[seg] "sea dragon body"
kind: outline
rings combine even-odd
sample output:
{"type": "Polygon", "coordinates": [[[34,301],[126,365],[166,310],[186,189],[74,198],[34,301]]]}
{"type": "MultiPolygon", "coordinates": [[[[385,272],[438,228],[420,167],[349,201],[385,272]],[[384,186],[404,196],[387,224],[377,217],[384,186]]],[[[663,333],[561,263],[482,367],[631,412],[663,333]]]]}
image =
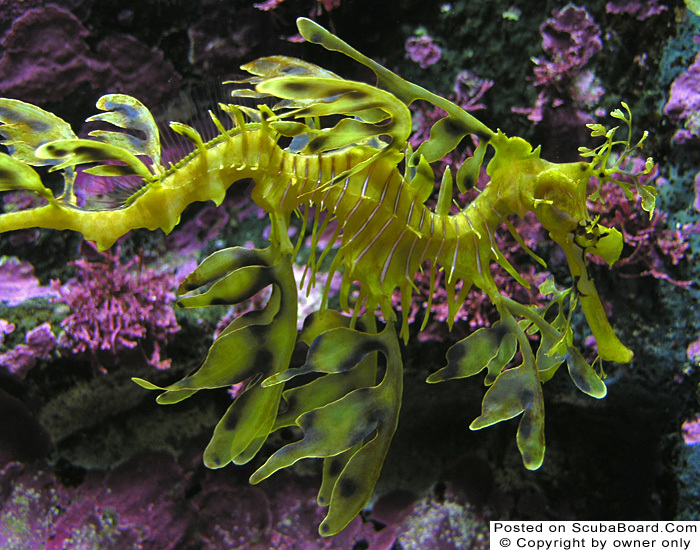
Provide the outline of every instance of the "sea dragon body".
{"type": "MultiPolygon", "coordinates": [[[[477,331],[448,350],[448,365],[427,378],[430,383],[469,376],[486,369],[488,390],[473,430],[523,414],[516,439],[526,468],[539,468],[544,456],[544,411],[541,387],[564,362],[579,389],[599,399],[606,394],[605,383],[574,346],[564,301],[572,311],[580,301],[603,360],[629,362],[634,354],[618,340],[606,316],[586,264],[586,254],[595,254],[612,264],[621,255],[621,234],[590,219],[586,205],[591,175],[603,181],[621,173],[620,163],[643,143],[613,140],[614,133],[592,125],[593,133],[607,139],[599,148],[583,151],[591,162],[549,163],[525,141],[491,130],[454,104],[396,76],[309,20],[299,19],[300,32],[308,40],[343,53],[374,70],[378,86],[345,80],[310,63],[279,56],[260,59],[242,67],[253,75],[233,96],[279,99],[275,108],[222,105],[235,124],[228,130],[212,115],[220,133],[206,144],[195,129],[177,122],[170,126],[195,143],[194,151],[172,166],[161,166],[158,130],[149,111],[131,96],[105,95],[97,104],[104,112],[90,119],[141,132],[145,139],[127,133],[99,130],[80,140],[60,118],[19,100],[0,99],[0,131],[10,154],[0,156],[0,190],[26,189],[44,198],[46,205],[0,215],[0,232],[33,227],[75,230],[104,250],[133,228],[173,230],[188,204],[210,200],[220,206],[230,186],[240,180],[253,179],[252,200],[269,214],[273,229],[267,249],[229,248],[211,255],[180,285],[180,308],[239,303],[269,285],[274,289],[266,306],[237,318],[218,336],[200,370],[163,389],[137,378],[142,387],[164,390],[157,402],[175,403],[201,390],[248,382],[217,427],[203,459],[210,468],[252,460],[271,432],[285,426],[299,426],[305,437],[278,450],[250,478],[255,483],[304,457],[325,457],[319,504],[330,509],[319,530],[324,536],[339,532],[356,516],[369,499],[398,420],[402,386],[402,368],[391,298],[398,288],[403,312],[409,310],[414,296],[414,275],[420,269],[429,268],[433,288],[438,268],[443,270],[451,323],[473,284],[487,293],[502,317],[494,326],[477,331]],[[495,232],[513,216],[523,217],[532,211],[552,238],[564,250],[574,281],[573,289],[559,291],[550,283],[540,289],[554,298],[544,310],[523,305],[501,294],[488,267],[495,261],[524,286],[529,286],[496,245],[495,232]],[[313,209],[312,248],[332,222],[336,227],[333,240],[340,241],[329,271],[342,271],[341,306],[353,316],[342,316],[327,307],[328,286],[322,307],[297,335],[297,289],[291,268],[304,232],[295,246],[288,235],[293,214],[306,218],[313,209]],[[139,176],[142,187],[117,208],[92,210],[78,206],[73,190],[76,165],[95,164],[83,171],[100,176],[139,176]],[[448,112],[415,152],[407,144],[411,129],[410,103],[421,98],[448,112]],[[434,189],[433,163],[452,151],[466,136],[476,136],[479,145],[454,176],[446,170],[434,209],[426,204],[434,189]],[[489,183],[471,203],[451,214],[454,180],[462,193],[474,185],[489,148],[493,151],[486,168],[489,183]],[[32,165],[63,171],[65,186],[59,197],[43,185],[32,165]],[[297,340],[310,346],[305,366],[288,368],[297,340]],[[307,384],[284,390],[285,381],[309,373],[323,374],[307,384]],[[387,325],[378,331],[374,313],[379,308],[387,325]],[[528,334],[540,333],[538,351],[533,351],[528,334]],[[616,163],[610,159],[613,146],[625,146],[616,163]],[[519,348],[523,363],[506,369],[519,348]],[[360,288],[353,307],[349,304],[352,284],[360,288]],[[378,370],[377,353],[385,355],[386,368],[378,370]],[[544,318],[549,308],[558,310],[553,322],[544,318]],[[324,117],[334,117],[334,125],[323,128],[324,117]],[[287,148],[280,147],[280,139],[292,140],[287,148]]],[[[318,258],[312,249],[308,285],[312,285],[330,246],[318,258]]],[[[643,194],[647,211],[653,209],[653,188],[618,182],[643,194]]],[[[408,316],[404,314],[400,335],[408,339],[408,316]]],[[[618,110],[612,114],[631,126],[631,117],[618,110]]]]}

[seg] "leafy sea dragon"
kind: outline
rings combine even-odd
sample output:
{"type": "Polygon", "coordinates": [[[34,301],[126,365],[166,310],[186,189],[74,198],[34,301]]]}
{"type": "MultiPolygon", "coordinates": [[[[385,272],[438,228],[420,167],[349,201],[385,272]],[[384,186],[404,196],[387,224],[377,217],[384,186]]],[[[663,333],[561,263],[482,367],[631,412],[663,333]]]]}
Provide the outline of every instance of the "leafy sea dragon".
{"type": "MultiPolygon", "coordinates": [[[[640,148],[646,136],[631,144],[631,113],[625,104],[611,115],[628,126],[625,140],[596,123],[589,128],[605,141],[595,149],[580,148],[585,161],[563,164],[548,163],[527,141],[492,130],[453,103],[403,79],[368,58],[314,22],[301,17],[297,24],[304,39],[342,53],[373,70],[377,85],[346,80],[313,64],[283,56],[264,57],[241,67],[252,75],[232,96],[263,99],[256,108],[230,104],[220,106],[234,123],[229,130],[210,112],[219,135],[207,142],[190,126],[172,121],[171,128],[194,143],[194,150],[175,164],[162,166],[159,132],[151,114],[137,99],[121,94],[104,95],[96,105],[103,112],[87,119],[110,124],[116,129],[92,131],[89,139],[78,138],[63,119],[19,100],[0,99],[0,131],[9,154],[0,155],[0,191],[25,190],[43,199],[44,205],[0,215],[0,232],[36,227],[77,231],[103,251],[135,227],[171,232],[189,203],[212,200],[218,206],[234,181],[253,179],[252,200],[270,216],[271,232],[267,249],[226,248],[209,256],[180,284],[178,306],[185,309],[243,302],[265,287],[273,287],[266,306],[237,317],[214,341],[200,369],[163,389],[142,379],[134,380],[146,389],[163,390],[156,400],[162,404],[178,403],[199,391],[248,382],[216,427],[203,456],[207,467],[247,463],[257,454],[272,431],[297,425],[303,436],[273,453],[250,477],[254,484],[306,457],[323,458],[323,476],[317,502],[329,510],[318,531],[323,535],[337,534],[359,513],[369,500],[397,424],[402,392],[402,364],[398,336],[408,338],[407,315],[397,335],[391,297],[398,288],[402,309],[408,312],[415,293],[413,278],[418,270],[428,269],[433,288],[440,268],[449,300],[449,326],[473,284],[488,295],[501,317],[492,327],[480,329],[448,349],[446,366],[427,377],[430,384],[486,372],[482,414],[469,426],[474,430],[520,416],[516,440],[526,469],[538,469],[545,452],[542,385],[565,363],[576,387],[597,399],[607,394],[601,376],[574,346],[570,314],[580,304],[597,343],[600,359],[626,364],[633,356],[611,329],[587,266],[587,254],[594,254],[612,265],[621,254],[622,234],[590,217],[585,201],[600,198],[587,190],[591,177],[620,184],[630,198],[636,189],[647,212],[654,210],[654,190],[623,170],[624,160],[640,148]],[[566,255],[574,287],[559,291],[550,280],[539,289],[553,299],[544,307],[526,306],[500,293],[488,267],[495,261],[525,287],[529,286],[497,246],[494,234],[505,225],[532,256],[508,219],[532,212],[566,255]],[[342,273],[340,303],[347,316],[328,307],[328,285],[322,305],[297,333],[297,288],[291,266],[308,229],[314,246],[307,264],[310,288],[326,255],[334,254],[329,271],[342,273]],[[79,170],[118,181],[121,176],[139,177],[140,186],[118,206],[93,209],[80,205],[73,187],[79,170]],[[420,99],[446,111],[415,151],[408,143],[412,125],[409,106],[420,99]],[[445,170],[434,209],[425,204],[435,186],[432,164],[454,150],[467,137],[479,144],[454,174],[445,170]],[[453,184],[463,193],[473,187],[484,164],[490,182],[470,204],[451,215],[453,184]],[[33,165],[61,172],[65,183],[60,194],[46,188],[33,165]],[[299,340],[310,345],[305,365],[290,369],[291,353],[299,340]],[[337,250],[329,246],[317,255],[319,237],[333,226],[337,250]],[[304,219],[296,245],[288,236],[292,214],[304,219]],[[307,227],[311,208],[328,214],[307,227]],[[284,389],[289,379],[313,373],[301,382],[284,389]],[[374,315],[380,311],[386,324],[379,329],[374,315]],[[359,293],[351,307],[350,298],[353,284],[359,293]]],[[[644,174],[654,166],[649,158],[644,174]]]]}

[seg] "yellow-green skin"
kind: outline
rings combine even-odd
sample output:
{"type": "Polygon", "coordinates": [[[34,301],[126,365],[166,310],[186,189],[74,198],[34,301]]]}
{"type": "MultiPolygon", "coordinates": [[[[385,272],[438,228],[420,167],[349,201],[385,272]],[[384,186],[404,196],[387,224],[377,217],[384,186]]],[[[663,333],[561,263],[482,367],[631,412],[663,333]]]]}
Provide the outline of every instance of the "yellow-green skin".
{"type": "MultiPolygon", "coordinates": [[[[592,221],[585,206],[590,176],[612,177],[600,154],[592,162],[548,163],[526,141],[494,132],[450,102],[397,77],[312,22],[301,19],[298,26],[307,39],[343,53],[370,67],[378,76],[378,87],[345,80],[314,65],[284,57],[263,58],[247,65],[252,88],[238,95],[273,96],[286,102],[280,110],[225,107],[236,125],[220,135],[205,144],[194,129],[175,122],[172,128],[192,140],[196,150],[173,166],[161,167],[158,133],[149,111],[135,99],[121,95],[104,96],[97,105],[105,112],[90,118],[143,132],[143,140],[118,132],[94,131],[94,140],[78,139],[63,120],[34,106],[15,100],[0,99],[0,131],[11,155],[0,155],[0,190],[27,189],[45,198],[46,206],[0,215],[0,232],[35,227],[77,231],[104,249],[135,227],[171,232],[189,203],[212,200],[220,206],[230,185],[247,178],[253,179],[252,200],[269,214],[273,227],[267,250],[225,249],[210,256],[180,286],[180,308],[243,302],[268,285],[274,289],[266,308],[237,318],[216,340],[199,371],[164,389],[136,379],[144,388],[164,390],[157,401],[174,404],[198,391],[249,381],[246,390],[223,416],[205,453],[205,463],[212,468],[252,460],[271,432],[285,426],[299,425],[305,438],[279,450],[250,477],[255,483],[305,457],[325,458],[319,504],[330,509],[319,530],[324,536],[339,532],[358,514],[369,499],[396,426],[401,399],[402,369],[391,296],[399,288],[404,312],[411,307],[414,273],[428,267],[432,280],[441,267],[450,304],[449,325],[473,284],[489,295],[502,319],[489,329],[481,329],[449,349],[447,366],[428,377],[431,383],[488,371],[482,413],[470,426],[475,430],[522,414],[516,439],[526,467],[534,470],[542,464],[545,449],[542,386],[565,361],[576,386],[597,399],[607,392],[599,375],[572,345],[572,333],[563,311],[565,298],[572,309],[580,301],[603,360],[625,363],[633,356],[613,332],[586,266],[586,253],[594,253],[612,265],[621,252],[621,235],[592,221]],[[501,295],[488,266],[496,261],[523,285],[528,285],[497,248],[494,234],[511,216],[521,216],[533,212],[553,239],[565,252],[575,285],[574,291],[549,290],[559,314],[549,323],[541,312],[501,295]],[[330,271],[342,270],[341,306],[354,314],[349,318],[322,307],[298,336],[296,329],[296,287],[291,268],[297,249],[288,236],[289,221],[296,212],[305,217],[311,206],[335,219],[339,244],[330,271]],[[478,136],[480,145],[454,176],[462,192],[477,179],[487,147],[494,153],[486,168],[490,181],[481,194],[462,211],[451,215],[453,176],[446,172],[434,210],[425,205],[435,186],[430,163],[444,157],[467,135],[478,136]],[[72,190],[75,166],[91,163],[90,173],[106,176],[140,175],[144,186],[119,208],[89,211],[76,206],[72,190]],[[408,105],[417,99],[428,101],[449,113],[433,127],[430,138],[414,152],[406,145],[412,127],[408,105]],[[64,172],[64,193],[55,198],[29,165],[47,165],[64,172]],[[288,367],[297,339],[310,345],[307,364],[297,370],[288,367]],[[310,383],[283,391],[285,381],[312,371],[324,374],[310,383]],[[524,330],[540,332],[540,348],[534,353],[524,330]],[[388,325],[377,333],[372,313],[379,308],[388,325]],[[358,284],[361,293],[353,309],[348,303],[351,284],[358,284]],[[329,115],[342,119],[323,131],[316,121],[329,115]],[[285,149],[277,145],[281,135],[304,140],[285,149]],[[386,356],[386,370],[378,380],[377,353],[386,356]],[[523,364],[505,370],[519,347],[523,364]],[[361,304],[369,313],[356,319],[361,304]],[[139,158],[151,157],[148,168],[139,158]]],[[[311,281],[329,249],[310,258],[311,281]]],[[[314,245],[322,231],[316,215],[312,233],[314,245]]],[[[409,337],[406,315],[400,334],[409,337]]]]}

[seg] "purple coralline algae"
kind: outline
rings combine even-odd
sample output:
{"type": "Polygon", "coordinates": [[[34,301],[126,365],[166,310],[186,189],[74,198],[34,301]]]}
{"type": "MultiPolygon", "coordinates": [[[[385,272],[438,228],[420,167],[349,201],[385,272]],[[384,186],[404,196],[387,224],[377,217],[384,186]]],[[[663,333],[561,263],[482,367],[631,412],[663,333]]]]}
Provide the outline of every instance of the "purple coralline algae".
{"type": "Polygon", "coordinates": [[[149,105],[156,106],[161,105],[173,98],[181,83],[181,77],[169,60],[165,60],[163,52],[150,48],[132,36],[127,35],[109,36],[99,43],[96,50],[98,57],[104,60],[109,66],[109,73],[107,79],[99,84],[99,89],[132,95],[149,105]]]}
{"type": "Polygon", "coordinates": [[[639,0],[622,0],[624,1],[610,2],[606,3],[606,12],[612,14],[626,14],[631,16],[640,21],[642,21],[666,11],[668,7],[664,5],[660,5],[657,0],[637,1],[639,0]]]}
{"type": "Polygon", "coordinates": [[[51,287],[41,285],[35,275],[33,266],[27,262],[22,261],[14,257],[4,257],[0,259],[0,300],[10,307],[16,306],[29,299],[45,297],[56,296],[56,291],[51,287]]]}
{"type": "Polygon", "coordinates": [[[433,496],[424,497],[415,504],[412,510],[397,528],[397,540],[403,550],[458,550],[468,548],[474,550],[489,549],[488,522],[477,511],[473,505],[454,495],[448,493],[445,498],[439,499],[433,496]]]}
{"type": "Polygon", "coordinates": [[[671,86],[670,96],[663,110],[664,114],[668,116],[675,122],[683,124],[683,128],[677,131],[674,136],[674,141],[680,144],[695,140],[700,137],[700,52],[695,57],[694,63],[683,73],[675,79],[671,86]]]}
{"type": "MultiPolygon", "coordinates": [[[[0,354],[0,365],[21,378],[24,378],[29,370],[36,365],[37,361],[43,359],[47,359],[51,351],[55,348],[57,340],[51,328],[50,323],[44,323],[27,332],[25,336],[25,344],[19,344],[12,349],[4,353],[0,354]]],[[[4,334],[12,332],[8,326],[0,327],[4,334]]]]}
{"type": "Polygon", "coordinates": [[[430,36],[425,35],[409,37],[405,43],[406,57],[419,64],[421,68],[427,68],[435,64],[442,57],[442,50],[433,40],[430,36]]]}
{"type": "Polygon", "coordinates": [[[699,339],[692,342],[687,346],[686,353],[688,359],[693,363],[700,364],[700,339],[699,339]]]}
{"type": "Polygon", "coordinates": [[[160,272],[145,266],[138,256],[123,265],[119,260],[119,250],[105,253],[93,253],[93,260],[81,259],[71,263],[77,270],[77,276],[65,284],[53,283],[59,295],[58,300],[69,306],[71,312],[61,323],[64,332],[59,339],[59,345],[76,353],[88,352],[96,358],[99,351],[108,350],[116,359],[119,352],[145,344],[153,348],[146,361],[160,370],[170,367],[170,359],[161,359],[162,347],[166,344],[169,335],[179,330],[172,307],[174,280],[170,272],[160,272]]]}
{"type": "MultiPolygon", "coordinates": [[[[286,475],[275,483],[267,483],[253,487],[232,483],[230,476],[210,473],[193,501],[196,517],[195,529],[201,542],[201,550],[217,550],[224,548],[235,550],[344,550],[353,548],[355,542],[360,540],[373,541],[375,534],[371,524],[365,524],[357,517],[344,531],[333,537],[321,538],[316,530],[323,516],[316,503],[316,478],[310,484],[308,479],[286,475]]],[[[369,548],[377,547],[372,543],[369,548]]]]}
{"type": "Polygon", "coordinates": [[[545,83],[559,79],[562,75],[579,70],[589,61],[591,57],[602,49],[601,31],[585,8],[580,8],[571,4],[561,10],[555,11],[553,17],[549,19],[540,26],[540,32],[543,37],[542,47],[546,54],[550,55],[551,60],[538,60],[540,69],[535,71],[539,83],[545,83]]]}
{"type": "Polygon", "coordinates": [[[535,123],[541,122],[549,112],[551,118],[550,123],[555,126],[580,126],[593,120],[586,114],[575,107],[594,105],[602,95],[603,91],[592,72],[584,69],[589,60],[602,49],[601,30],[586,10],[570,4],[561,10],[555,11],[552,17],[541,25],[542,47],[548,58],[535,58],[534,85],[541,88],[535,106],[528,108],[513,108],[514,112],[527,115],[529,119],[535,123]]]}
{"type": "Polygon", "coordinates": [[[229,471],[201,473],[183,468],[168,453],[152,452],[134,457],[108,473],[92,470],[77,487],[65,487],[54,475],[33,466],[12,462],[0,470],[0,547],[7,550],[200,550],[349,550],[358,543],[374,549],[391,548],[374,544],[378,537],[372,525],[356,518],[341,534],[324,539],[317,533],[317,525],[323,515],[316,504],[315,493],[317,485],[305,479],[287,475],[281,482],[252,487],[229,471]]]}
{"type": "Polygon", "coordinates": [[[18,97],[30,102],[42,102],[47,99],[60,100],[76,90],[81,85],[86,83],[95,86],[95,79],[105,79],[109,68],[92,56],[86,41],[89,32],[73,14],[55,6],[28,10],[16,20],[2,42],[3,55],[0,59],[0,92],[3,96],[18,97]]]}
{"type": "Polygon", "coordinates": [[[0,345],[4,343],[5,335],[12,333],[15,329],[15,325],[4,319],[0,319],[0,345]]]}
{"type": "Polygon", "coordinates": [[[90,32],[75,15],[65,9],[50,4],[43,7],[28,10],[16,19],[0,43],[0,96],[15,97],[30,102],[60,101],[87,84],[94,90],[127,93],[137,95],[146,103],[156,104],[170,97],[179,85],[181,78],[170,62],[164,60],[162,52],[154,51],[130,36],[109,36],[97,45],[96,51],[92,50],[88,42],[90,32]]]}
{"type": "Polygon", "coordinates": [[[696,416],[695,418],[685,421],[682,425],[682,435],[684,442],[688,445],[695,445],[700,444],[700,416],[696,416]]]}
{"type": "Polygon", "coordinates": [[[111,550],[170,550],[181,541],[188,526],[180,504],[184,490],[181,477],[182,473],[175,463],[154,453],[125,464],[109,473],[91,472],[78,488],[65,487],[51,474],[16,463],[9,463],[0,473],[0,543],[5,550],[86,550],[90,549],[111,550]]]}

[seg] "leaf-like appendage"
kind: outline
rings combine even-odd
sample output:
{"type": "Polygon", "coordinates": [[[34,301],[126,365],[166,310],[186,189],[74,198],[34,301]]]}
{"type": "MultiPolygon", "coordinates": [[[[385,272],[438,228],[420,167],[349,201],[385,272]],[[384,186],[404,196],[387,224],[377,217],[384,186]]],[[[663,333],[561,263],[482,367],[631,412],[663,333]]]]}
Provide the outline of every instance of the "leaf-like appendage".
{"type": "Polygon", "coordinates": [[[176,290],[180,294],[190,292],[221,278],[232,271],[249,265],[269,265],[269,253],[265,250],[250,249],[242,247],[230,247],[213,253],[202,261],[195,271],[189,274],[176,290]]]}
{"type": "Polygon", "coordinates": [[[100,121],[107,122],[124,129],[137,131],[143,133],[144,139],[128,133],[99,130],[92,131],[89,135],[103,142],[117,146],[137,156],[148,156],[156,167],[160,165],[161,150],[159,133],[157,125],[150,111],[137,99],[124,94],[109,94],[101,97],[97,103],[97,107],[106,112],[91,116],[86,121],[100,121]]]}
{"type": "MultiPolygon", "coordinates": [[[[271,78],[289,76],[310,76],[324,78],[334,78],[341,79],[336,74],[317,65],[295,58],[284,56],[268,56],[252,61],[241,66],[242,69],[254,75],[268,79],[271,78]]],[[[250,79],[243,82],[256,82],[256,79],[250,79]]]]}
{"type": "MultiPolygon", "coordinates": [[[[376,384],[377,368],[377,352],[372,352],[365,356],[357,365],[342,372],[337,372],[330,376],[321,376],[304,385],[294,387],[283,392],[283,399],[286,405],[282,407],[277,417],[274,429],[290,426],[294,425],[297,418],[304,413],[314,409],[319,408],[339,399],[357,388],[372,386],[376,384]]],[[[328,332],[340,328],[348,329],[352,318],[344,316],[333,310],[327,310],[312,314],[306,319],[304,328],[299,336],[298,341],[310,344],[328,332]]],[[[312,362],[319,360],[319,354],[314,352],[315,358],[312,362]]],[[[277,379],[276,375],[268,380],[268,385],[270,380],[277,379]]],[[[340,362],[348,363],[340,357],[340,362]]],[[[328,339],[323,338],[324,342],[329,343],[328,339]]],[[[358,321],[362,324],[364,317],[358,321]]],[[[288,369],[292,371],[299,369],[288,369]]]]}
{"type": "Polygon", "coordinates": [[[623,238],[621,233],[615,228],[608,228],[599,224],[597,224],[588,231],[590,235],[589,240],[590,242],[583,245],[587,253],[592,253],[602,259],[611,267],[620,257],[623,247],[623,238]]]}
{"type": "Polygon", "coordinates": [[[252,297],[258,292],[272,283],[274,275],[274,267],[258,266],[253,265],[240,268],[226,275],[211,286],[206,292],[189,297],[183,297],[177,301],[177,306],[183,308],[203,307],[214,305],[230,305],[237,304],[252,297]]]}
{"type": "MultiPolygon", "coordinates": [[[[147,167],[133,154],[120,147],[106,143],[84,139],[55,140],[41,146],[36,152],[36,157],[56,161],[64,159],[60,164],[56,164],[50,169],[53,171],[88,163],[99,163],[105,161],[121,161],[125,164],[120,175],[137,175],[143,178],[150,178],[151,174],[147,167]]],[[[47,164],[54,164],[53,161],[47,164]]]]}
{"type": "Polygon", "coordinates": [[[301,367],[287,370],[263,381],[264,386],[274,385],[283,382],[300,375],[316,372],[323,373],[341,373],[346,372],[362,361],[369,354],[384,348],[380,340],[368,338],[366,334],[347,328],[342,327],[327,331],[315,339],[309,351],[306,363],[301,367]]]}
{"type": "Polygon", "coordinates": [[[449,117],[444,117],[436,122],[431,128],[430,133],[430,138],[422,143],[415,152],[416,155],[422,155],[431,163],[441,159],[454,150],[463,138],[470,133],[470,128],[464,125],[460,125],[459,121],[449,117]]]}
{"type": "MultiPolygon", "coordinates": [[[[257,90],[283,99],[292,100],[315,101],[293,112],[297,117],[308,117],[337,115],[356,116],[366,123],[353,128],[345,123],[344,128],[352,130],[348,139],[364,140],[371,136],[390,135],[392,147],[402,149],[411,132],[411,117],[407,107],[393,95],[366,84],[334,78],[302,77],[285,77],[266,80],[256,86],[257,90]],[[390,123],[382,123],[388,118],[392,119],[390,123]]],[[[307,146],[307,150],[313,148],[312,152],[328,150],[321,142],[331,139],[342,141],[342,136],[335,136],[339,132],[327,129],[307,146]]],[[[354,142],[350,140],[346,144],[354,142]]]]}
{"type": "Polygon", "coordinates": [[[367,365],[372,369],[374,365],[362,363],[372,351],[381,351],[387,358],[386,372],[382,381],[378,385],[356,389],[325,405],[306,411],[295,420],[304,433],[303,439],[285,446],[272,455],[251,477],[251,483],[260,482],[278,470],[287,467],[304,458],[327,458],[324,468],[324,480],[318,501],[329,506],[329,513],[319,529],[322,535],[327,536],[339,532],[356,516],[370,497],[397,424],[402,388],[402,366],[397,337],[393,326],[389,325],[381,334],[370,334],[343,328],[336,328],[321,334],[310,348],[307,364],[316,365],[315,370],[343,374],[326,374],[321,380],[340,381],[340,386],[332,384],[313,387],[331,393],[345,386],[343,377],[354,371],[351,367],[359,363],[363,364],[363,376],[368,373],[367,365]],[[338,346],[339,338],[352,343],[347,348],[338,346]]]}
{"type": "Polygon", "coordinates": [[[492,327],[479,329],[450,348],[447,353],[448,365],[427,377],[427,383],[436,383],[451,379],[465,378],[477,374],[487,367],[488,373],[485,381],[485,385],[490,385],[513,358],[517,349],[517,345],[515,337],[499,323],[495,323],[492,327]]]}
{"type": "Polygon", "coordinates": [[[375,411],[378,391],[377,387],[356,389],[338,400],[303,414],[296,421],[304,432],[304,438],[297,442],[289,444],[278,451],[251,477],[251,483],[258,483],[278,470],[289,466],[301,459],[334,456],[361,442],[375,430],[384,417],[375,411]]]}
{"type": "Polygon", "coordinates": [[[1,98],[0,103],[0,135],[6,138],[3,143],[12,157],[27,164],[38,166],[44,166],[56,164],[59,160],[52,158],[38,157],[35,153],[39,147],[51,141],[77,139],[69,124],[59,117],[36,106],[18,100],[1,98]]]}
{"type": "Polygon", "coordinates": [[[165,391],[156,400],[161,404],[176,403],[203,389],[221,388],[247,381],[248,385],[232,404],[218,424],[204,455],[205,464],[212,469],[222,467],[231,462],[241,464],[250,460],[263,444],[273,427],[277,414],[283,386],[264,388],[258,382],[287,369],[296,340],[296,316],[297,294],[290,258],[283,255],[274,261],[269,249],[248,251],[236,248],[222,251],[207,258],[187,279],[183,286],[189,289],[195,289],[209,283],[213,283],[209,290],[199,295],[180,299],[183,307],[199,307],[221,303],[237,303],[250,297],[265,286],[272,285],[273,291],[264,309],[249,312],[235,319],[214,341],[202,366],[194,373],[173,384],[162,388],[140,379],[134,381],[146,389],[159,389],[165,391]],[[255,262],[263,265],[246,265],[255,262]]]}
{"type": "Polygon", "coordinates": [[[263,388],[255,383],[249,386],[230,406],[215,428],[213,436],[204,452],[204,464],[210,468],[220,468],[231,462],[235,464],[243,464],[253,458],[270,433],[275,419],[283,387],[263,388]]]}
{"type": "Polygon", "coordinates": [[[522,417],[519,424],[516,439],[525,467],[532,470],[539,468],[543,462],[545,449],[544,430],[544,404],[539,379],[536,373],[525,365],[507,370],[500,374],[486,393],[482,403],[482,414],[471,423],[470,428],[475,430],[487,427],[502,421],[511,419],[522,413],[522,417]]]}
{"type": "Polygon", "coordinates": [[[605,397],[608,388],[595,371],[587,362],[579,350],[573,346],[569,346],[566,355],[567,364],[570,376],[578,388],[585,393],[599,399],[605,397]]]}
{"type": "Polygon", "coordinates": [[[52,198],[53,194],[44,186],[38,173],[32,168],[23,162],[3,153],[0,153],[0,191],[18,190],[20,189],[32,191],[47,198],[52,198]]]}

